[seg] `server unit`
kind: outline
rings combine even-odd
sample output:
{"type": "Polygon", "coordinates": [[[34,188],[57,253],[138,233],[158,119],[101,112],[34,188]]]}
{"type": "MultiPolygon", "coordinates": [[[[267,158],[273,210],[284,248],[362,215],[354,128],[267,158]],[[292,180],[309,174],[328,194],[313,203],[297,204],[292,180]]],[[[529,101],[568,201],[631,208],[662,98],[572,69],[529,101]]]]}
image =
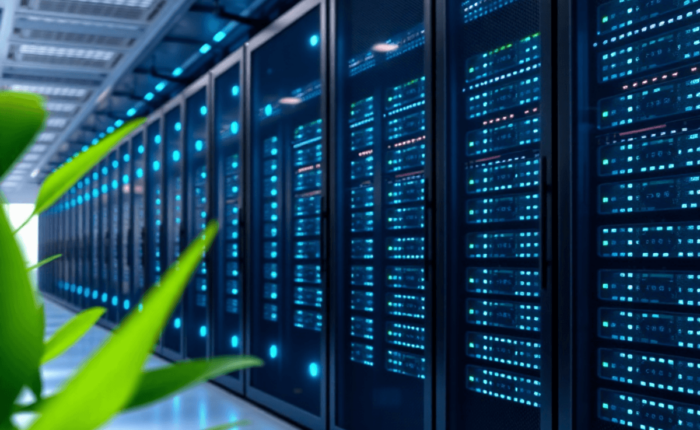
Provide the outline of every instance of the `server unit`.
{"type": "MultiPolygon", "coordinates": [[[[161,122],[161,117],[155,114],[146,124],[146,177],[146,236],[147,240],[146,247],[146,284],[149,288],[161,279],[165,260],[164,251],[164,208],[163,152],[161,122]]],[[[169,334],[175,324],[169,324],[163,334],[163,339],[169,334]]],[[[179,330],[180,324],[175,328],[179,330]]]]}
{"type": "Polygon", "coordinates": [[[101,213],[102,200],[101,198],[100,169],[98,164],[91,172],[91,249],[90,257],[91,271],[91,306],[99,305],[104,286],[101,273],[102,267],[102,231],[101,224],[102,220],[101,213]]]}
{"type": "Polygon", "coordinates": [[[698,357],[700,320],[697,309],[700,280],[697,263],[700,252],[700,225],[698,221],[700,146],[698,137],[700,82],[698,72],[699,12],[695,1],[633,1],[573,2],[572,14],[575,18],[574,51],[573,134],[578,145],[573,145],[573,248],[575,252],[573,279],[576,345],[576,356],[581,358],[574,370],[576,428],[699,428],[700,414],[697,395],[700,389],[700,361],[698,357]]]}
{"type": "Polygon", "coordinates": [[[323,70],[324,26],[325,7],[320,1],[308,0],[299,4],[249,42],[247,52],[249,95],[248,104],[250,130],[248,169],[248,255],[250,259],[247,275],[250,291],[249,339],[247,352],[265,359],[265,369],[250,370],[246,384],[249,397],[310,428],[319,429],[324,426],[326,412],[325,379],[326,373],[326,291],[322,265],[324,179],[325,152],[324,125],[325,99],[323,70]]]}
{"type": "MultiPolygon", "coordinates": [[[[232,54],[219,65],[212,70],[213,118],[213,138],[211,147],[212,161],[212,194],[210,210],[212,218],[219,219],[220,232],[209,253],[211,270],[212,296],[212,355],[241,354],[244,350],[244,336],[245,294],[243,282],[244,257],[242,253],[243,191],[243,164],[244,156],[242,152],[243,130],[243,97],[242,75],[243,48],[232,54]]],[[[243,392],[243,372],[236,372],[218,379],[222,384],[238,392],[243,392]]]]}
{"type": "Polygon", "coordinates": [[[82,252],[81,256],[82,264],[82,297],[83,295],[82,307],[87,308],[91,307],[91,289],[92,277],[91,252],[92,248],[91,239],[92,225],[91,227],[92,217],[91,210],[92,206],[91,201],[91,180],[89,172],[83,177],[82,196],[82,221],[79,226],[83,236],[82,243],[82,252]]]}
{"type": "MultiPolygon", "coordinates": [[[[164,142],[162,151],[164,175],[163,185],[164,197],[162,204],[164,215],[163,224],[165,225],[163,242],[165,247],[162,251],[164,256],[163,271],[167,269],[178,257],[186,245],[185,206],[185,154],[182,135],[182,115],[181,100],[179,96],[163,107],[163,130],[164,142]]],[[[183,318],[183,305],[180,301],[171,316],[162,339],[164,351],[170,359],[181,359],[184,355],[184,332],[182,328],[186,322],[183,318]]],[[[156,197],[156,203],[161,200],[156,197]]]]}
{"type": "Polygon", "coordinates": [[[108,239],[109,237],[106,251],[107,255],[107,264],[109,273],[107,286],[108,300],[107,306],[108,310],[106,315],[111,324],[117,324],[120,318],[119,305],[121,301],[120,295],[121,279],[120,262],[121,236],[120,232],[121,208],[120,179],[119,175],[120,171],[120,164],[117,149],[110,153],[106,159],[106,167],[108,171],[106,178],[107,191],[104,196],[108,199],[106,221],[108,226],[106,232],[108,239]]]}
{"type": "MultiPolygon", "coordinates": [[[[210,142],[210,131],[209,94],[208,89],[209,75],[207,73],[184,91],[185,130],[186,178],[186,224],[184,237],[187,243],[193,241],[205,228],[208,220],[211,170],[209,166],[210,142]]],[[[208,271],[208,258],[204,255],[202,261],[196,269],[184,297],[186,326],[184,332],[186,340],[185,356],[189,358],[205,357],[209,355],[210,343],[209,324],[210,314],[210,275],[208,271]]]]}
{"type": "Polygon", "coordinates": [[[353,429],[387,428],[422,429],[431,419],[431,324],[427,223],[426,200],[430,158],[429,113],[425,100],[430,100],[430,87],[426,83],[426,46],[424,2],[420,0],[401,1],[379,0],[333,1],[333,135],[335,139],[332,173],[333,245],[333,283],[332,344],[331,417],[332,428],[353,429]]]}

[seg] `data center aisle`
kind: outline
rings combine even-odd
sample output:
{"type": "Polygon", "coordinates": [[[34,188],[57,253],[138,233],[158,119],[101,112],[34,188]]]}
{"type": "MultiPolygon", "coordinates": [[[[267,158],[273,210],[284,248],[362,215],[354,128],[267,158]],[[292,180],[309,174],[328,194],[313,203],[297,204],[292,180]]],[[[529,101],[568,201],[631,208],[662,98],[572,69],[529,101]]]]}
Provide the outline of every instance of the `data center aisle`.
{"type": "MultiPolygon", "coordinates": [[[[188,390],[173,398],[150,407],[120,416],[104,428],[104,430],[192,430],[205,429],[212,426],[241,419],[249,420],[252,424],[244,428],[248,430],[293,430],[297,428],[268,413],[252,404],[227,392],[212,384],[205,384],[188,390]]],[[[63,381],[105,340],[109,333],[106,329],[97,327],[92,329],[75,347],[59,358],[51,362],[43,368],[44,388],[44,396],[58,389],[63,381]]],[[[46,300],[46,313],[47,335],[51,334],[72,317],[73,313],[54,303],[46,300]]],[[[146,365],[150,368],[158,367],[168,364],[163,360],[153,356],[146,365]]]]}

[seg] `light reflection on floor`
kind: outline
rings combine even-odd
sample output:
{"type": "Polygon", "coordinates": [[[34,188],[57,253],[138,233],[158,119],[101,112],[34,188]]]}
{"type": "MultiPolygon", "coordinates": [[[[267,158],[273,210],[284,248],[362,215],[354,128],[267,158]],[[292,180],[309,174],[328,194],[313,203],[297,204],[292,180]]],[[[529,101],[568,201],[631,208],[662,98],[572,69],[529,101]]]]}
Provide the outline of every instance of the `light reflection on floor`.
{"type": "MultiPolygon", "coordinates": [[[[293,430],[297,428],[242,399],[233,395],[222,389],[211,384],[205,384],[186,391],[175,397],[149,407],[122,415],[103,428],[105,430],[192,430],[205,429],[212,426],[243,419],[249,420],[252,424],[243,428],[247,430],[293,430]]],[[[107,338],[108,332],[101,328],[93,328],[88,335],[64,355],[49,363],[42,370],[45,396],[56,391],[64,379],[69,376],[86,357],[107,338]]],[[[73,313],[47,300],[46,305],[46,315],[47,335],[51,334],[70,318],[73,313]]],[[[156,357],[152,357],[147,364],[148,368],[159,367],[168,363],[156,357]]],[[[15,422],[23,429],[31,421],[31,416],[23,416],[15,422]]],[[[29,401],[31,394],[23,393],[23,401],[29,401]]]]}

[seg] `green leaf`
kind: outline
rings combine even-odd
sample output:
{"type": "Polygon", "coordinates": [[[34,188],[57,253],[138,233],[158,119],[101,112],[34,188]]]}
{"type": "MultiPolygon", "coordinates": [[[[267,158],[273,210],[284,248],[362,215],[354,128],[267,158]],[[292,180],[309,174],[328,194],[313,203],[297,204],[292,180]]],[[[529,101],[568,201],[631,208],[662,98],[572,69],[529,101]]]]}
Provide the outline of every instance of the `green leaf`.
{"type": "Polygon", "coordinates": [[[232,356],[230,357],[219,357],[208,360],[196,360],[178,363],[173,365],[144,373],[138,390],[128,405],[128,409],[140,407],[162,399],[190,386],[229,373],[247,368],[263,366],[263,362],[259,358],[244,356],[232,356]]]}
{"type": "Polygon", "coordinates": [[[0,181],[4,177],[18,158],[32,142],[35,136],[41,129],[46,117],[46,112],[43,106],[44,99],[36,94],[5,91],[0,91],[0,181]]]}
{"type": "Polygon", "coordinates": [[[41,359],[41,365],[45,364],[50,361],[59,356],[69,349],[85,335],[99,320],[106,311],[106,309],[101,307],[94,307],[83,311],[74,317],[56,331],[50,339],[46,343],[44,349],[44,353],[41,359]]]}
{"type": "Polygon", "coordinates": [[[0,273],[2,277],[0,284],[0,370],[0,423],[7,420],[16,398],[23,386],[31,384],[36,374],[43,349],[43,318],[36,296],[25,268],[24,259],[11,231],[5,212],[0,209],[0,273]]]}
{"type": "Polygon", "coordinates": [[[227,430],[244,426],[250,425],[250,422],[246,420],[240,420],[227,424],[220,425],[206,429],[207,430],[227,430]]]}
{"type": "Polygon", "coordinates": [[[49,257],[34,265],[26,269],[28,273],[29,272],[33,270],[37,269],[57,259],[62,257],[62,254],[56,254],[56,255],[49,257]]]}
{"type": "Polygon", "coordinates": [[[37,367],[36,371],[35,371],[33,376],[28,385],[37,400],[41,398],[42,390],[43,383],[42,382],[40,369],[37,367]]]}
{"type": "Polygon", "coordinates": [[[110,418],[127,406],[139,387],[142,373],[142,369],[169,317],[179,300],[193,272],[199,264],[204,253],[211,245],[218,230],[218,225],[215,221],[210,223],[201,235],[182,253],[180,257],[166,272],[158,285],[151,288],[143,299],[143,309],[130,314],[107,341],[64,386],[51,401],[43,403],[39,409],[39,417],[30,428],[36,430],[70,429],[75,430],[92,430],[107,422],[110,418]]]}
{"type": "Polygon", "coordinates": [[[39,191],[35,204],[34,215],[38,215],[50,207],[66,192],[84,176],[112,150],[118,144],[135,129],[145,122],[145,118],[139,118],[131,121],[124,125],[95,145],[90,147],[87,151],[81,153],[68,163],[64,165],[46,178],[39,191]]]}

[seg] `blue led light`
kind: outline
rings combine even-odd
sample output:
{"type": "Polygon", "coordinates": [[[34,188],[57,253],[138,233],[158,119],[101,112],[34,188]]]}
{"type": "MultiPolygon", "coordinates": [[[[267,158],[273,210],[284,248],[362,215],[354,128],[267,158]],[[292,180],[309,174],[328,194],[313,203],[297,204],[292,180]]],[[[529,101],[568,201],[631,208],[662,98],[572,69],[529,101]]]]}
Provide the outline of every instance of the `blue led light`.
{"type": "Polygon", "coordinates": [[[238,336],[232,336],[231,340],[231,344],[232,348],[237,348],[239,345],[239,340],[238,336]]]}
{"type": "Polygon", "coordinates": [[[117,180],[113,180],[111,185],[113,189],[117,189],[118,187],[118,182],[117,180]]]}
{"type": "Polygon", "coordinates": [[[199,51],[201,54],[205,54],[209,52],[211,49],[211,45],[210,45],[207,43],[206,43],[200,47],[199,51]]]}
{"type": "Polygon", "coordinates": [[[99,174],[96,172],[94,172],[93,175],[93,180],[98,180],[99,178],[99,174]]]}
{"type": "Polygon", "coordinates": [[[176,150],[174,150],[172,155],[173,161],[177,162],[178,161],[180,160],[181,156],[180,151],[176,150]]]}
{"type": "Polygon", "coordinates": [[[129,310],[130,306],[130,300],[126,299],[123,303],[123,306],[125,310],[129,310]]]}
{"type": "Polygon", "coordinates": [[[181,320],[179,317],[174,320],[174,326],[176,329],[180,329],[181,327],[181,320]]]}
{"type": "Polygon", "coordinates": [[[92,192],[93,197],[97,198],[99,195],[99,191],[96,189],[95,188],[92,192]]]}
{"type": "Polygon", "coordinates": [[[156,160],[156,161],[153,162],[153,169],[154,171],[158,171],[160,168],[160,162],[156,160]]]}
{"type": "Polygon", "coordinates": [[[83,152],[87,151],[89,147],[86,145],[81,148],[82,152],[83,152]]]}
{"type": "Polygon", "coordinates": [[[271,105],[269,104],[265,106],[264,111],[266,116],[270,116],[271,115],[273,110],[271,105]]]}
{"type": "Polygon", "coordinates": [[[154,94],[152,92],[148,92],[144,97],[145,100],[148,101],[149,101],[153,100],[154,96],[154,94]]]}
{"type": "Polygon", "coordinates": [[[278,349],[276,345],[272,345],[269,350],[269,354],[272,359],[276,358],[278,354],[278,349]]]}
{"type": "Polygon", "coordinates": [[[123,160],[125,162],[129,162],[130,160],[130,156],[127,152],[125,155],[124,153],[123,160]]]}
{"type": "Polygon", "coordinates": [[[114,126],[118,128],[119,127],[121,127],[124,123],[124,121],[120,119],[115,121],[114,126]]]}
{"type": "Polygon", "coordinates": [[[107,167],[103,167],[102,169],[102,173],[103,175],[107,175],[108,173],[108,169],[107,167]]]}
{"type": "Polygon", "coordinates": [[[181,67],[177,67],[177,68],[173,70],[172,75],[172,76],[176,77],[180,76],[183,72],[183,69],[181,67]]]}
{"type": "Polygon", "coordinates": [[[202,151],[204,145],[202,140],[197,140],[195,143],[195,149],[198,151],[202,151]]]}
{"type": "Polygon", "coordinates": [[[180,132],[182,128],[182,126],[181,122],[176,122],[174,126],[175,131],[180,132]]]}
{"type": "Polygon", "coordinates": [[[155,86],[155,90],[158,92],[161,92],[167,86],[167,82],[165,81],[161,81],[155,86]]]}
{"type": "Polygon", "coordinates": [[[136,109],[132,107],[126,113],[127,116],[130,117],[134,116],[135,115],[137,111],[136,109]]]}
{"type": "Polygon", "coordinates": [[[99,141],[99,139],[95,138],[94,138],[91,143],[93,144],[91,145],[94,145],[98,143],[99,141]]]}
{"type": "Polygon", "coordinates": [[[200,109],[200,113],[202,116],[206,115],[208,111],[207,106],[201,106],[200,109]]]}
{"type": "Polygon", "coordinates": [[[310,37],[309,42],[312,47],[314,47],[318,45],[319,41],[320,40],[318,35],[314,35],[310,37]]]}
{"type": "Polygon", "coordinates": [[[143,145],[140,145],[138,148],[138,152],[139,154],[143,154],[145,149],[143,145]]]}
{"type": "Polygon", "coordinates": [[[112,300],[111,302],[113,306],[117,306],[118,304],[118,300],[117,296],[113,296],[112,300]]]}
{"type": "Polygon", "coordinates": [[[161,135],[157,134],[159,135],[155,135],[154,140],[154,141],[156,144],[160,144],[162,142],[162,138],[161,135]]]}
{"type": "Polygon", "coordinates": [[[129,176],[125,174],[126,175],[123,175],[122,181],[124,184],[128,184],[129,182],[129,176]]]}
{"type": "Polygon", "coordinates": [[[82,196],[78,196],[77,201],[78,204],[82,204],[83,203],[83,199],[82,196]]]}
{"type": "Polygon", "coordinates": [[[237,96],[240,94],[240,87],[238,85],[234,85],[232,88],[231,93],[232,91],[232,96],[236,97],[237,96]]]}
{"type": "Polygon", "coordinates": [[[107,193],[108,191],[108,186],[105,184],[103,184],[101,188],[102,192],[103,193],[107,193]]]}
{"type": "Polygon", "coordinates": [[[239,125],[237,121],[233,121],[231,124],[231,133],[235,135],[236,134],[238,134],[239,130],[239,125]]]}
{"type": "Polygon", "coordinates": [[[107,302],[108,298],[108,297],[107,293],[103,293],[101,297],[102,301],[103,302],[107,302]]]}
{"type": "Polygon", "coordinates": [[[106,136],[105,133],[100,133],[99,136],[101,139],[105,137],[106,136]]]}
{"type": "Polygon", "coordinates": [[[115,129],[113,126],[109,126],[107,129],[107,133],[111,134],[112,133],[116,130],[115,129]]]}
{"type": "Polygon", "coordinates": [[[143,170],[142,168],[138,168],[136,171],[136,175],[138,178],[142,178],[143,176],[143,170]]]}
{"type": "Polygon", "coordinates": [[[227,35],[225,32],[221,31],[219,31],[219,32],[215,34],[213,38],[214,42],[218,42],[217,43],[223,40],[227,35]]]}
{"type": "Polygon", "coordinates": [[[205,211],[202,211],[200,215],[201,215],[201,218],[206,218],[207,215],[205,211]]]}
{"type": "Polygon", "coordinates": [[[312,377],[317,377],[319,373],[319,368],[317,364],[315,363],[311,363],[309,366],[309,372],[312,377]]]}
{"type": "Polygon", "coordinates": [[[98,296],[98,291],[96,290],[94,290],[92,294],[92,296],[93,300],[97,300],[98,296]]]}
{"type": "Polygon", "coordinates": [[[116,169],[119,165],[119,164],[117,160],[113,160],[112,165],[112,167],[116,169]]]}
{"type": "Polygon", "coordinates": [[[207,333],[207,327],[205,326],[201,326],[199,331],[200,337],[206,337],[207,333]]]}

